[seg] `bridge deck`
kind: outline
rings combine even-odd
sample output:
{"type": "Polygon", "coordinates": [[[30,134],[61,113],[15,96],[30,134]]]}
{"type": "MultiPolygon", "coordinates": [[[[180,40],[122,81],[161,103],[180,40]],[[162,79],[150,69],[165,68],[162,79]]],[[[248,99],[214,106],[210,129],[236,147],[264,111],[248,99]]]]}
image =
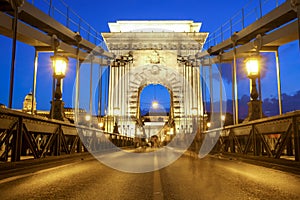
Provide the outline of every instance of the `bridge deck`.
{"type": "MultiPolygon", "coordinates": [[[[0,189],[2,199],[30,199],[34,198],[43,199],[104,199],[196,199],[218,199],[222,200],[247,199],[299,199],[300,195],[299,187],[300,181],[299,176],[289,172],[281,172],[278,165],[259,166],[258,163],[254,164],[250,164],[235,158],[231,159],[222,156],[218,157],[207,157],[203,159],[197,159],[193,157],[183,156],[172,164],[160,170],[146,173],[136,174],[121,172],[110,168],[100,163],[94,158],[85,156],[81,156],[76,158],[49,162],[39,163],[12,170],[1,170],[0,175],[0,189]]],[[[126,164],[126,160],[120,157],[119,163],[126,164]]],[[[138,160],[135,162],[143,162],[143,160],[138,160]]]]}

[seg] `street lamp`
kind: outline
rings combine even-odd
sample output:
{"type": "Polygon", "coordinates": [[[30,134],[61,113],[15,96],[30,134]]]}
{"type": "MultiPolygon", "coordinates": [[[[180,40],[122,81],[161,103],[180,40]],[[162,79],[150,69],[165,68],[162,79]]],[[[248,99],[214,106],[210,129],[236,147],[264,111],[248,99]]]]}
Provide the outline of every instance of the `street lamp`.
{"type": "Polygon", "coordinates": [[[221,121],[224,122],[226,118],[226,116],[224,115],[221,116],[221,121]]]}
{"type": "Polygon", "coordinates": [[[211,122],[207,122],[206,126],[207,124],[207,128],[210,128],[211,126],[211,122]]]}
{"type": "Polygon", "coordinates": [[[245,64],[248,78],[251,80],[251,91],[250,95],[251,99],[248,103],[248,116],[245,120],[245,121],[249,121],[261,118],[262,112],[262,104],[261,100],[257,100],[259,95],[257,91],[256,84],[256,80],[259,76],[260,66],[260,58],[257,56],[252,56],[254,57],[250,57],[245,60],[245,64]]]}
{"type": "Polygon", "coordinates": [[[252,84],[251,91],[251,99],[253,100],[257,100],[258,96],[258,93],[256,87],[256,78],[258,78],[259,74],[259,61],[258,57],[251,57],[247,59],[246,60],[245,62],[247,71],[247,75],[251,80],[252,84]]]}
{"type": "Polygon", "coordinates": [[[91,115],[87,114],[85,115],[85,119],[88,123],[91,119],[91,115]]]}
{"type": "Polygon", "coordinates": [[[57,55],[55,55],[51,57],[53,70],[53,76],[56,80],[56,87],[54,95],[54,99],[51,105],[51,114],[50,114],[52,118],[60,120],[64,120],[64,103],[62,100],[61,81],[65,76],[68,63],[68,58],[63,56],[57,55]]]}
{"type": "Polygon", "coordinates": [[[98,125],[101,130],[103,130],[104,126],[104,123],[103,122],[99,122],[98,125]]]}
{"type": "Polygon", "coordinates": [[[90,114],[86,114],[85,116],[86,126],[91,127],[92,123],[92,116],[90,114]]]}

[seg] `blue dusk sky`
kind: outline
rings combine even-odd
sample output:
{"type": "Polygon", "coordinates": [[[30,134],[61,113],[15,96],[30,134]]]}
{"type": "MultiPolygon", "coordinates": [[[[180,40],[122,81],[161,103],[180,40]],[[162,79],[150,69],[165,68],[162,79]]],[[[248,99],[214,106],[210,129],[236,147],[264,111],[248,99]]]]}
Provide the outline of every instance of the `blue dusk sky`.
{"type": "MultiPolygon", "coordinates": [[[[115,22],[118,20],[192,20],[196,22],[202,22],[201,31],[212,33],[233,16],[240,11],[242,7],[249,5],[249,0],[222,0],[210,1],[188,0],[183,1],[179,0],[120,0],[116,1],[82,0],[65,0],[65,2],[74,11],[99,32],[109,32],[108,22],[115,22]]],[[[15,75],[13,103],[13,108],[22,108],[22,104],[24,97],[32,88],[34,57],[34,48],[25,44],[18,42],[17,47],[15,75]]],[[[298,41],[279,47],[281,74],[282,93],[293,95],[299,90],[300,70],[299,48],[298,41]]],[[[37,83],[37,108],[40,110],[50,110],[52,79],[52,72],[50,58],[52,54],[46,53],[41,53],[39,59],[37,83]]],[[[0,103],[7,105],[8,103],[12,40],[0,35],[0,50],[1,84],[0,103]]],[[[262,78],[262,98],[277,97],[275,62],[274,53],[267,53],[265,61],[266,71],[262,78]]],[[[68,71],[63,84],[64,91],[63,98],[67,107],[72,107],[73,90],[75,78],[75,60],[70,59],[68,71]]],[[[146,107],[150,104],[154,97],[159,101],[164,103],[170,98],[168,92],[160,87],[150,86],[141,98],[141,102],[146,107]]],[[[240,65],[238,68],[238,82],[239,98],[245,95],[249,95],[249,81],[240,65]]],[[[231,88],[230,67],[223,66],[223,77],[224,91],[228,99],[231,99],[231,88]]],[[[268,4],[263,7],[263,13],[266,13],[274,5],[268,4]]],[[[66,10],[61,4],[57,4],[58,8],[62,10],[66,10]]],[[[216,78],[215,83],[217,91],[219,83],[216,78]]],[[[95,69],[94,74],[99,74],[99,69],[95,69]]],[[[89,71],[85,71],[82,75],[88,75],[89,71]]],[[[53,0],[55,5],[60,0],[53,0]]],[[[268,1],[275,4],[275,0],[268,1]]],[[[103,93],[108,91],[103,89],[103,93]]],[[[218,97],[213,100],[218,101],[218,97]]],[[[245,7],[250,9],[251,6],[245,7]]],[[[216,77],[217,71],[214,72],[216,77]]],[[[217,92],[214,96],[218,96],[217,92]]],[[[257,0],[251,2],[257,2],[257,0]]]]}

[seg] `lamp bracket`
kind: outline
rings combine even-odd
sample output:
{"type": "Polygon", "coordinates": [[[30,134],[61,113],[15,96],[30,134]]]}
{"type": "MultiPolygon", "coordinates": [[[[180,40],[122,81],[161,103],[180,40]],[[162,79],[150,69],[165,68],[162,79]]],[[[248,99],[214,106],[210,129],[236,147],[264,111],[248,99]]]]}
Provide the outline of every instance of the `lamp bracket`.
{"type": "Polygon", "coordinates": [[[237,36],[238,32],[234,32],[234,33],[231,37],[231,41],[232,41],[234,46],[236,46],[236,44],[238,40],[238,34],[237,36]]]}
{"type": "Polygon", "coordinates": [[[217,56],[217,60],[218,58],[219,63],[222,63],[223,54],[222,56],[223,52],[221,50],[217,56]]]}
{"type": "Polygon", "coordinates": [[[76,32],[74,38],[78,44],[82,41],[82,37],[79,32],[76,32]]]}
{"type": "Polygon", "coordinates": [[[54,52],[56,53],[60,45],[60,41],[56,35],[54,33],[51,38],[51,46],[54,52]]]}
{"type": "Polygon", "coordinates": [[[263,42],[263,38],[261,34],[258,34],[255,39],[253,43],[255,49],[258,54],[259,52],[262,48],[263,42]]]}

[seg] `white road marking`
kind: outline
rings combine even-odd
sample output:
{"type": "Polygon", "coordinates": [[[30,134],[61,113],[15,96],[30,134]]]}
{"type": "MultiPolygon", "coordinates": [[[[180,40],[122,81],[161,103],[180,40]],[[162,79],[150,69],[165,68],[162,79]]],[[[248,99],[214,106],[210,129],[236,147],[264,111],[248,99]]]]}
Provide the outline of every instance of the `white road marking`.
{"type": "MultiPolygon", "coordinates": [[[[157,171],[154,171],[153,190],[153,200],[162,200],[164,199],[163,196],[162,186],[160,176],[159,170],[155,170],[157,171]]],[[[158,166],[158,161],[156,155],[154,158],[154,166],[158,166]]]]}

